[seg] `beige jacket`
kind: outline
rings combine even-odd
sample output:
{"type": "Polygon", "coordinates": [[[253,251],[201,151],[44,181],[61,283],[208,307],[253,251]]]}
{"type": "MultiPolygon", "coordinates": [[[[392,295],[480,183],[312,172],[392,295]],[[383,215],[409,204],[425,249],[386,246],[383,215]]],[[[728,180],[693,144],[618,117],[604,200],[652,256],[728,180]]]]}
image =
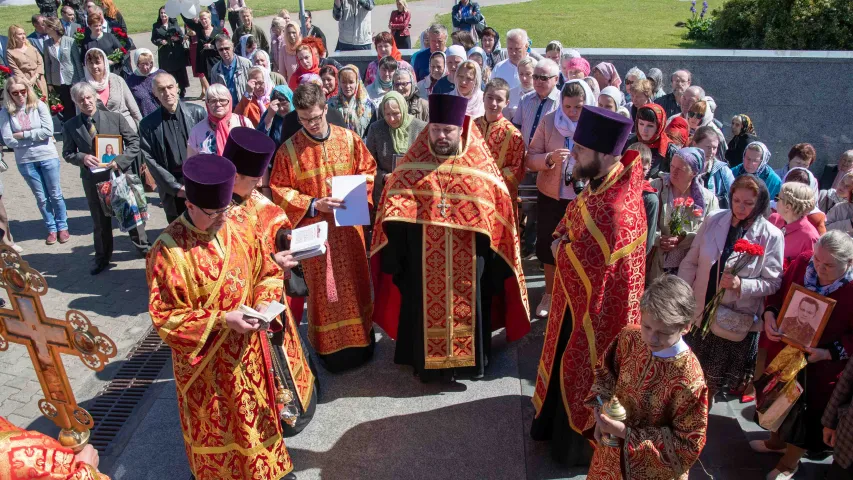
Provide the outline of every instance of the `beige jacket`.
{"type": "MultiPolygon", "coordinates": [[[[552,156],[551,160],[555,164],[549,168],[545,161],[548,153],[565,148],[565,138],[558,132],[554,126],[556,111],[549,113],[542,117],[527,151],[525,164],[530,171],[539,172],[537,178],[537,187],[540,192],[549,197],[558,200],[560,199],[560,186],[563,181],[563,174],[564,162],[557,156],[552,156]]],[[[577,196],[570,188],[569,199],[573,199],[577,196]]],[[[569,161],[571,157],[567,157],[565,161],[569,161]]]]}
{"type": "MultiPolygon", "coordinates": [[[[727,289],[722,304],[738,312],[755,315],[755,321],[751,331],[760,331],[763,324],[760,317],[765,297],[774,293],[781,287],[784,246],[784,238],[781,231],[759,215],[742,238],[752,243],[758,243],[765,248],[765,256],[753,259],[738,275],[742,281],[739,294],[727,289]]],[[[732,210],[718,210],[707,217],[697,232],[687,256],[680,264],[678,276],[691,285],[697,301],[694,322],[699,322],[705,305],[705,300],[713,265],[719,261],[731,224],[732,210]]],[[[737,260],[738,254],[731,254],[726,266],[731,267],[737,260]]]]}

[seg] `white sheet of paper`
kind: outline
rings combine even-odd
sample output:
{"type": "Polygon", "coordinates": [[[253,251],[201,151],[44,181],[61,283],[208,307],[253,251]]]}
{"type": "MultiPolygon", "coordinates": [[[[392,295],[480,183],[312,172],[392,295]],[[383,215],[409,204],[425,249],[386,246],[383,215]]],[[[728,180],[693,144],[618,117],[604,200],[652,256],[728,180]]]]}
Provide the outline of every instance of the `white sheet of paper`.
{"type": "Polygon", "coordinates": [[[338,176],[332,177],[332,197],[343,199],[345,203],[345,209],[341,208],[334,209],[335,222],[336,226],[346,226],[367,225],[370,223],[366,183],[368,178],[364,175],[349,175],[347,176],[338,176]]]}
{"type": "Polygon", "coordinates": [[[107,168],[103,167],[90,167],[91,174],[92,173],[98,173],[102,172],[107,171],[107,168]]]}

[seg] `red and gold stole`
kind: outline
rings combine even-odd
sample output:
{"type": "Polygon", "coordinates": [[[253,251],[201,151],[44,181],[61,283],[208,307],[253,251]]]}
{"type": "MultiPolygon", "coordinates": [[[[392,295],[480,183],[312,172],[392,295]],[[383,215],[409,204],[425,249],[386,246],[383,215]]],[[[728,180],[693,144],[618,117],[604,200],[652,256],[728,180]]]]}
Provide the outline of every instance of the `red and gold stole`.
{"type": "Polygon", "coordinates": [[[586,188],[569,206],[554,235],[568,235],[568,241],[561,242],[557,254],[557,268],[552,294],[552,301],[538,373],[533,401],[538,417],[546,397],[549,382],[553,378],[557,345],[566,310],[570,309],[573,323],[571,336],[560,363],[559,376],[563,400],[572,428],[581,433],[592,421],[592,414],[582,403],[593,382],[594,370],[599,355],[625,325],[640,323],[639,301],[644,289],[645,273],[645,246],[647,226],[642,198],[643,172],[637,152],[628,152],[597,189],[586,188]]]}
{"type": "Polygon", "coordinates": [[[479,131],[468,122],[463,133],[463,151],[457,156],[441,157],[433,153],[429,145],[427,128],[422,132],[386,182],[374,229],[371,256],[375,260],[374,277],[377,305],[375,320],[392,338],[396,338],[399,312],[400,293],[388,277],[378,270],[379,255],[389,241],[381,224],[393,221],[423,224],[423,299],[426,369],[475,366],[476,283],[477,279],[475,234],[480,233],[489,236],[492,250],[506,262],[515,274],[505,282],[505,295],[495,301],[502,304],[492,310],[497,318],[493,319],[494,329],[506,327],[508,340],[518,340],[530,330],[526,284],[520,263],[519,240],[513,213],[513,202],[479,131]]]}

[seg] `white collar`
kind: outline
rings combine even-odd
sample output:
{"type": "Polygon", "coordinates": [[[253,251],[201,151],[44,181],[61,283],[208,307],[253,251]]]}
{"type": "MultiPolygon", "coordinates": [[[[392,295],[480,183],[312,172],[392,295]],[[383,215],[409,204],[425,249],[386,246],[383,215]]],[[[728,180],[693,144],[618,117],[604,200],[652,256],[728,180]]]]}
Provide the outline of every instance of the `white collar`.
{"type": "Polygon", "coordinates": [[[678,342],[672,346],[658,352],[653,352],[653,356],[660,358],[670,358],[675,356],[689,349],[689,347],[685,341],[681,337],[678,342]]]}

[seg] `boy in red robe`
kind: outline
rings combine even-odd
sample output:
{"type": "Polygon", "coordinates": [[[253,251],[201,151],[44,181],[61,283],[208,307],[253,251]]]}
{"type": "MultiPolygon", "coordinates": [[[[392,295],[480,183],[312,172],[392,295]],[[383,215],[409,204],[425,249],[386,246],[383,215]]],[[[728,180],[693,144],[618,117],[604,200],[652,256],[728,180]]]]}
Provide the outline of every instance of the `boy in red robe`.
{"type": "Polygon", "coordinates": [[[641,326],[631,325],[624,328],[606,350],[595,372],[595,380],[585,404],[595,410],[595,427],[583,433],[593,436],[598,442],[587,479],[651,478],[670,478],[687,479],[690,467],[697,460],[706,441],[708,406],[707,397],[708,393],[700,363],[682,337],[690,328],[695,305],[694,295],[688,284],[676,276],[668,275],[656,279],[646,290],[640,302],[641,326]],[[615,396],[627,413],[625,421],[614,420],[604,413],[598,401],[609,402],[615,396]],[[618,439],[618,448],[602,444],[602,435],[618,439]]]}
{"type": "Polygon", "coordinates": [[[485,111],[484,116],[477,118],[474,122],[484,138],[486,144],[503,176],[512,199],[515,202],[517,196],[518,186],[525,173],[524,161],[526,148],[522,134],[512,123],[503,116],[503,109],[507,107],[510,87],[504,79],[496,78],[489,81],[485,88],[484,97],[485,111]]]}

